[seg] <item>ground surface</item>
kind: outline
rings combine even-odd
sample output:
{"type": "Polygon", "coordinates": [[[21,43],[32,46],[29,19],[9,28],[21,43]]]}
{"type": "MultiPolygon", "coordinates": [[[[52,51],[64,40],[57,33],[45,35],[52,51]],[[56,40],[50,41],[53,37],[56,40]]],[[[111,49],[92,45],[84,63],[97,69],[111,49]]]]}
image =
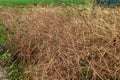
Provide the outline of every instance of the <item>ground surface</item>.
{"type": "Polygon", "coordinates": [[[0,68],[0,80],[7,80],[9,79],[5,79],[5,70],[1,65],[0,68]]]}

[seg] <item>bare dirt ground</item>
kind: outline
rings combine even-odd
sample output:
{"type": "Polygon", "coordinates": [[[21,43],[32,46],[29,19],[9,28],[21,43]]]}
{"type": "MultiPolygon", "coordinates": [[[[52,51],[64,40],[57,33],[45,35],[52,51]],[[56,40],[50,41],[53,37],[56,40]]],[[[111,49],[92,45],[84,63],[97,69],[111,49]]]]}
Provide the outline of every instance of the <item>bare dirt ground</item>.
{"type": "Polygon", "coordinates": [[[9,80],[5,78],[5,67],[4,69],[1,65],[0,68],[0,80],[9,80]]]}

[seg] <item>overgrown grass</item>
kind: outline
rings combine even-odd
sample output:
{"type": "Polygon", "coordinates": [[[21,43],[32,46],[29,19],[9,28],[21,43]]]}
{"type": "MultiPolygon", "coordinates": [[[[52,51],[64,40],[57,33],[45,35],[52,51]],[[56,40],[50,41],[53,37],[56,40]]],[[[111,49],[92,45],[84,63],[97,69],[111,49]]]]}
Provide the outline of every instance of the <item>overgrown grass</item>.
{"type": "MultiPolygon", "coordinates": [[[[120,22],[119,15],[120,17],[119,11],[120,13],[119,8],[111,9],[107,9],[109,8],[102,10],[102,9],[98,7],[93,11],[89,8],[86,10],[79,13],[74,8],[68,7],[58,7],[53,8],[47,6],[47,8],[45,7],[41,7],[43,8],[36,6],[38,7],[32,7],[32,10],[18,11],[17,12],[13,10],[13,12],[7,11],[0,12],[0,20],[2,20],[6,22],[6,24],[10,26],[14,24],[15,28],[12,32],[14,36],[9,46],[11,50],[15,52],[14,54],[18,53],[17,54],[17,58],[18,57],[23,60],[27,61],[32,65],[28,65],[24,70],[24,75],[26,79],[27,80],[30,75],[31,80],[37,80],[35,79],[42,80],[96,80],[119,80],[120,78],[119,73],[120,75],[120,69],[119,71],[120,63],[120,53],[120,29],[119,24],[120,26],[119,20],[120,22]]],[[[15,72],[19,72],[19,68],[16,69],[15,72]]],[[[12,68],[10,69],[12,70],[16,67],[12,68]]]]}
{"type": "Polygon", "coordinates": [[[119,80],[120,78],[119,73],[120,75],[120,57],[120,25],[120,18],[119,20],[120,12],[120,8],[109,9],[109,8],[104,9],[96,6],[93,12],[93,9],[91,9],[91,6],[86,8],[85,10],[80,10],[81,7],[75,6],[75,8],[66,6],[61,7],[54,7],[48,6],[46,7],[32,6],[31,10],[27,10],[23,11],[11,9],[3,11],[0,12],[0,20],[4,21],[8,26],[15,26],[14,29],[11,29],[13,36],[12,40],[10,41],[8,46],[10,50],[14,52],[13,54],[16,55],[17,59],[17,65],[16,60],[12,60],[16,61],[12,63],[11,64],[12,67],[9,67],[8,73],[9,73],[13,80],[20,75],[21,77],[17,79],[23,79],[23,73],[25,77],[25,80],[60,80],[119,80]],[[21,59],[30,63],[28,66],[24,66],[24,62],[20,63],[21,59]],[[23,71],[23,67],[25,67],[24,69],[23,71]],[[21,66],[18,65],[19,63],[21,66]]]}

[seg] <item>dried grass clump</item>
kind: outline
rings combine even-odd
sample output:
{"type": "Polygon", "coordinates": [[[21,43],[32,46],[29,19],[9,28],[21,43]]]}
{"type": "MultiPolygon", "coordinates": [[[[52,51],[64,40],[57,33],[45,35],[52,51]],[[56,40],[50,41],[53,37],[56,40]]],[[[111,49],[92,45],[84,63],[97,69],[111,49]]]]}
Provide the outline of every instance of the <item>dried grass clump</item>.
{"type": "Polygon", "coordinates": [[[71,10],[70,12],[64,11],[63,12],[59,11],[54,11],[56,10],[50,8],[40,9],[34,10],[34,7],[33,10],[29,11],[25,11],[17,13],[15,14],[19,14],[17,20],[12,24],[16,27],[15,28],[13,32],[14,36],[10,46],[12,46],[11,50],[12,50],[16,53],[18,57],[28,61],[32,64],[30,66],[26,67],[25,72],[25,74],[26,80],[30,78],[29,77],[33,80],[90,80],[88,79],[95,80],[119,80],[120,78],[120,26],[119,22],[120,10],[119,8],[102,10],[99,7],[94,14],[91,10],[81,12],[82,16],[79,15],[79,13],[74,12],[71,10]]]}

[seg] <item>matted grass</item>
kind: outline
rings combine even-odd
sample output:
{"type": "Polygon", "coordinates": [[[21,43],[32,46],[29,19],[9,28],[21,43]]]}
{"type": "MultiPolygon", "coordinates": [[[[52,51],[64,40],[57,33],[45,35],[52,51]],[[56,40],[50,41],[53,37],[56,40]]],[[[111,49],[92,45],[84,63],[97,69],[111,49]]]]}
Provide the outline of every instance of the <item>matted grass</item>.
{"type": "Polygon", "coordinates": [[[119,19],[120,13],[120,8],[113,8],[115,9],[110,8],[102,9],[104,8],[95,7],[94,11],[90,8],[87,7],[87,9],[79,13],[75,10],[70,8],[71,7],[54,7],[56,8],[49,6],[43,7],[35,6],[37,7],[32,7],[30,8],[32,9],[28,10],[27,9],[22,11],[14,9],[4,10],[0,12],[0,21],[4,21],[9,27],[13,35],[12,42],[11,40],[7,46],[12,51],[17,54],[18,54],[17,57],[27,61],[31,64],[28,66],[26,66],[25,70],[24,75],[26,79],[24,80],[120,80],[120,25],[120,17],[119,19]],[[9,26],[14,26],[14,28],[13,28],[9,26]]]}

